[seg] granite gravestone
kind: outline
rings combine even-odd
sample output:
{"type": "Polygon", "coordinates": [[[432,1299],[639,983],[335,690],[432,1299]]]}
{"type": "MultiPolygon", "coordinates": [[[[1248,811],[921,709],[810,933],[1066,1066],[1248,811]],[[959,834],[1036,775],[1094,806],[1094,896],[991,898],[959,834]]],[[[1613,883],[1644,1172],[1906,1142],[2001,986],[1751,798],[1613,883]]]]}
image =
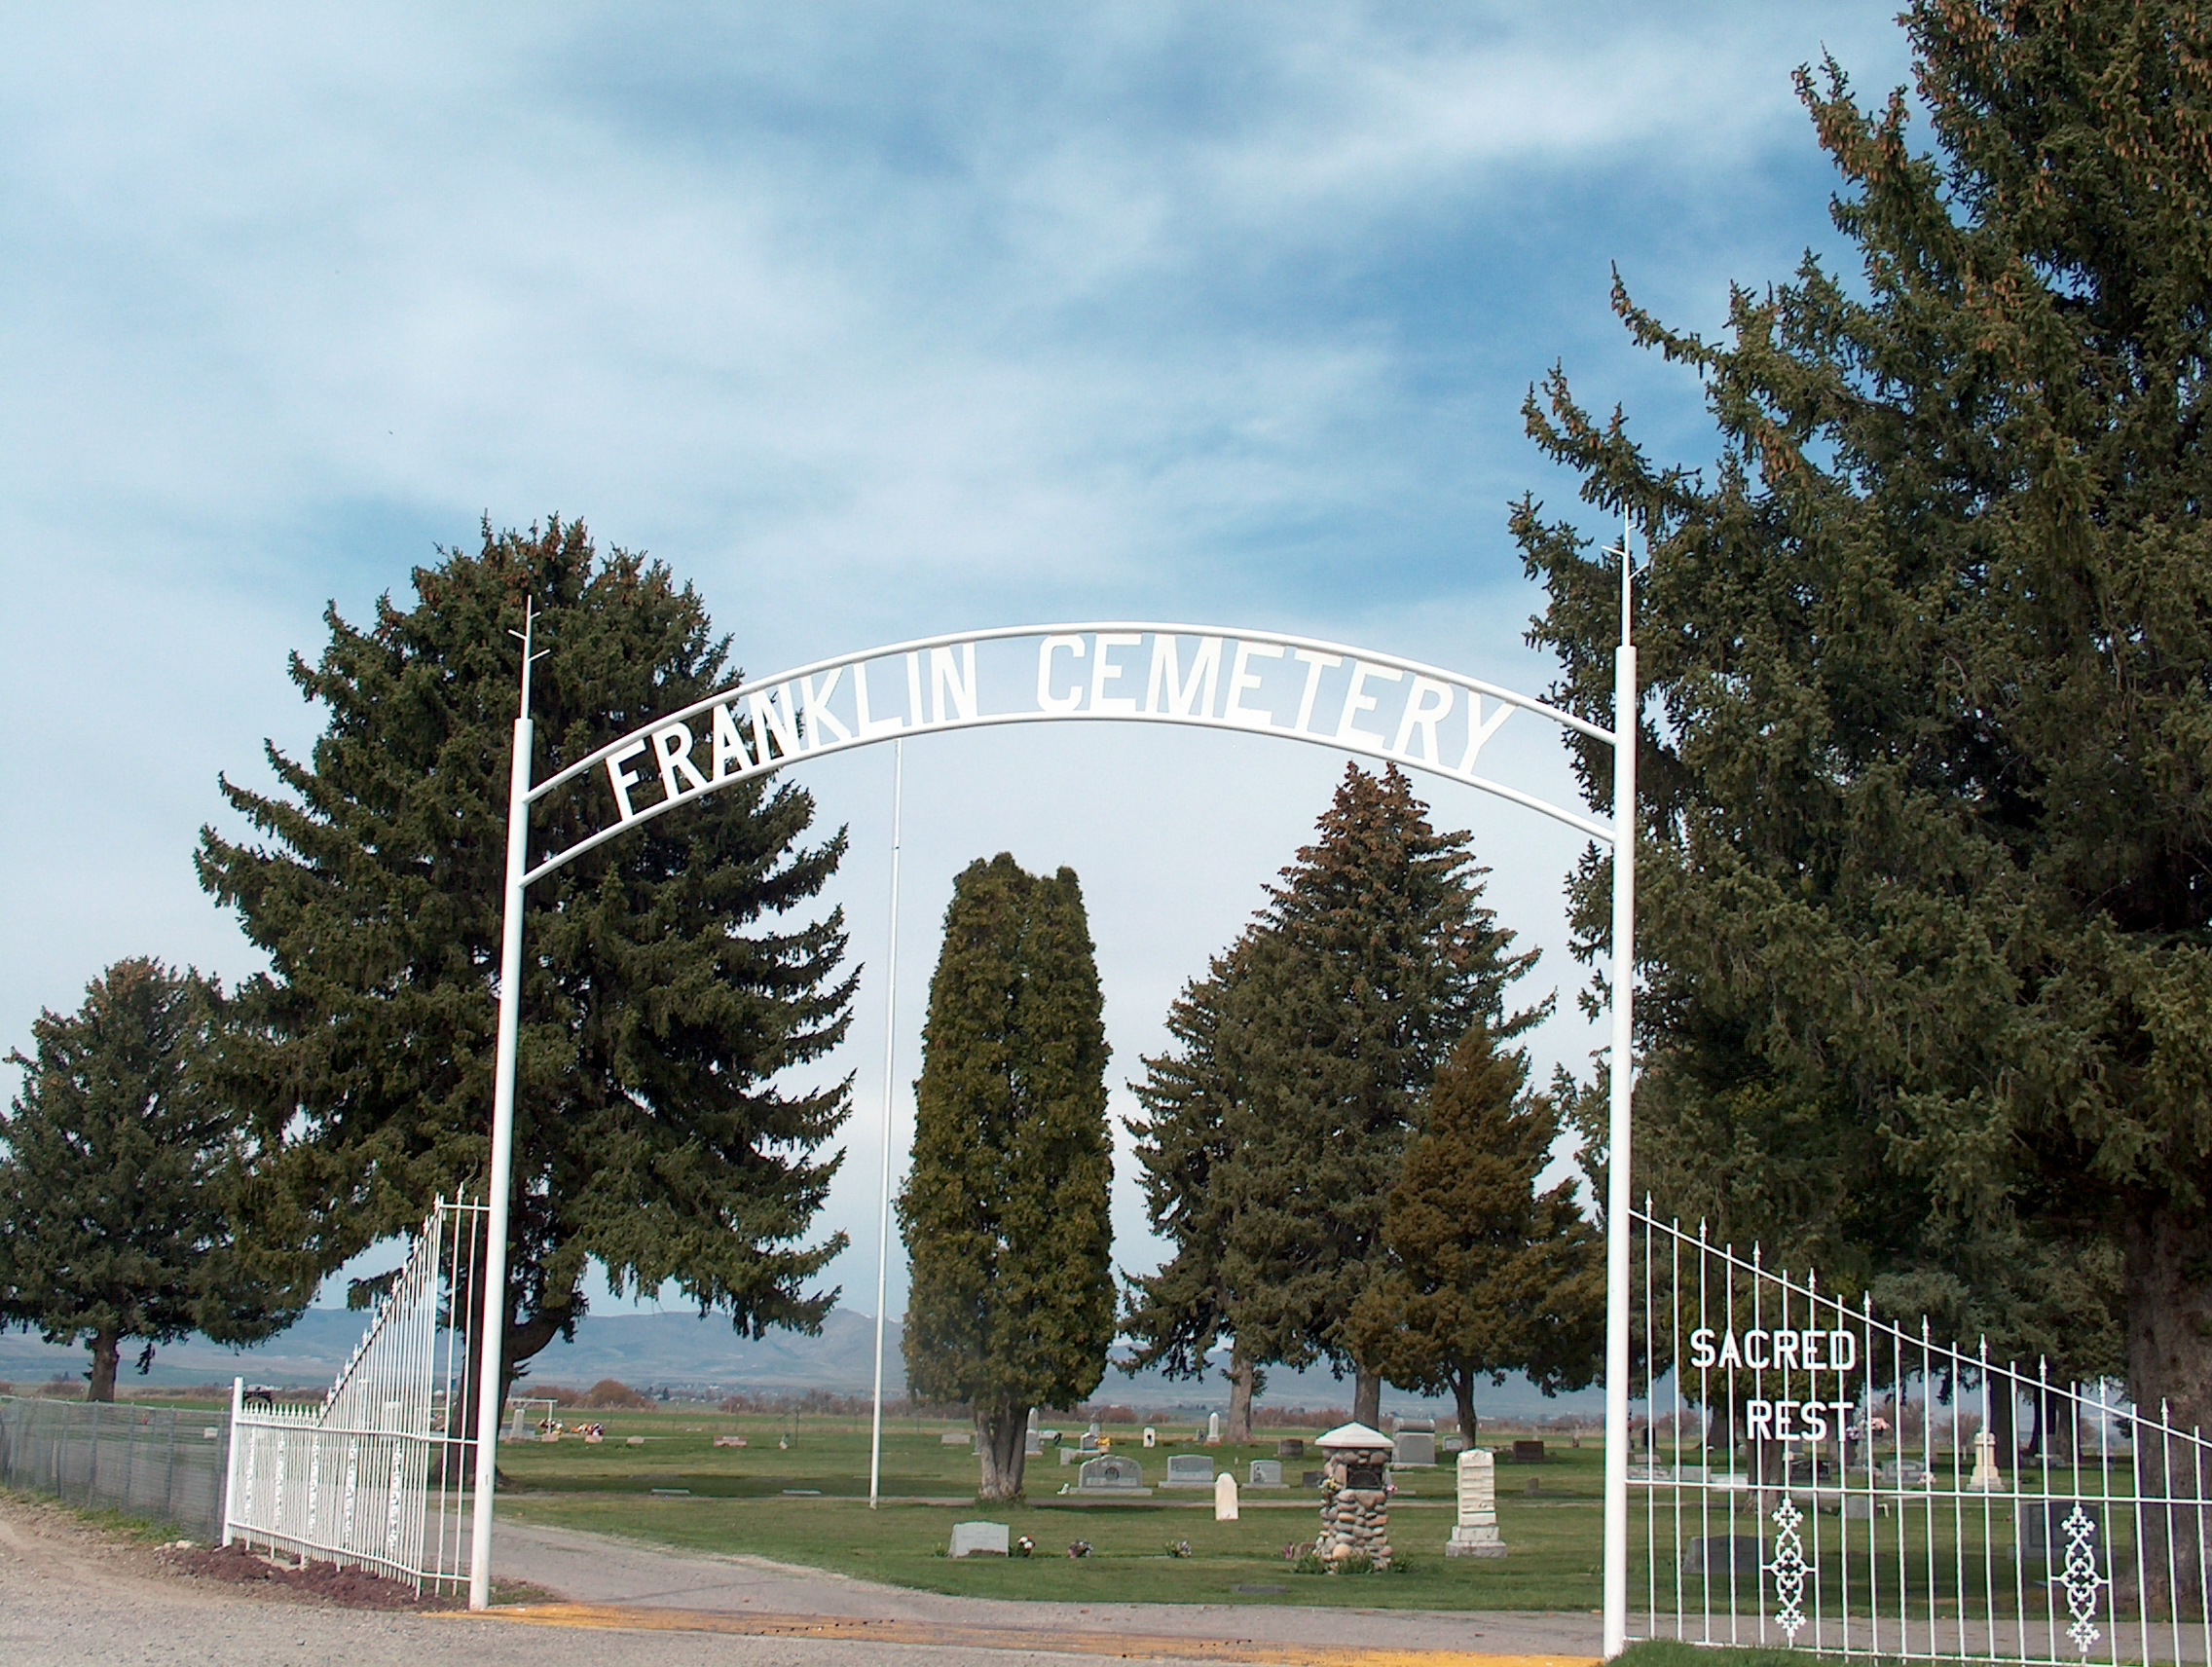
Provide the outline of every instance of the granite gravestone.
{"type": "Polygon", "coordinates": [[[1407,1430],[1401,1432],[1396,1439],[1393,1465],[1397,1467],[1436,1467],[1436,1438],[1433,1431],[1407,1430]]]}
{"type": "Polygon", "coordinates": [[[978,1555],[1005,1557],[1009,1555],[1009,1530],[1007,1525],[988,1522],[967,1522],[953,1525],[947,1557],[956,1559],[978,1555]]]}
{"type": "Polygon", "coordinates": [[[1077,1491],[1083,1493],[1108,1493],[1121,1495],[1149,1494],[1151,1490],[1143,1489],[1141,1467],[1136,1460],[1111,1455],[1105,1455],[1087,1460],[1080,1468],[1077,1491]]]}
{"type": "Polygon", "coordinates": [[[1214,1461],[1204,1455],[1179,1455],[1168,1458],[1166,1476],[1162,1485],[1168,1488],[1211,1488],[1215,1486],[1214,1461]]]}
{"type": "Polygon", "coordinates": [[[1285,1487],[1282,1463],[1279,1460],[1253,1460],[1250,1463],[1247,1487],[1254,1489],[1275,1489],[1285,1487]]]}

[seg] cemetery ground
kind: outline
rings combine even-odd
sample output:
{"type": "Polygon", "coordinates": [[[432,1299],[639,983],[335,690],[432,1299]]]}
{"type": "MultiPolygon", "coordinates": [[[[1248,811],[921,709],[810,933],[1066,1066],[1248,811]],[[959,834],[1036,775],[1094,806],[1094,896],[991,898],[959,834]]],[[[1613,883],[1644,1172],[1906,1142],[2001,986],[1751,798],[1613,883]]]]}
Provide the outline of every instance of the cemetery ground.
{"type": "MultiPolygon", "coordinates": [[[[1320,1465],[1313,1429],[1267,1430],[1251,1445],[1204,1447],[1190,1426],[1160,1426],[1163,1445],[1145,1450],[1133,1426],[1109,1426],[1113,1454],[1138,1459],[1151,1499],[1071,1499],[1056,1492],[1079,1475],[1051,1447],[1027,1462],[1025,1503],[992,1507],[974,1499],[977,1467],[957,1425],[900,1420],[885,1425],[881,1509],[867,1507],[868,1429],[866,1419],[673,1412],[563,1414],[605,1423],[605,1441],[502,1442],[501,1519],[639,1538],[692,1552],[763,1556],[882,1582],[960,1596],[1078,1602],[1324,1606],[1371,1609],[1593,1611],[1600,1601],[1602,1450],[1551,1441],[1543,1464],[1499,1464],[1499,1521],[1511,1554],[1505,1561],[1444,1558],[1454,1516],[1455,1473],[1448,1454],[1435,1469],[1398,1470],[1390,1532],[1400,1566],[1381,1574],[1296,1574],[1283,1549],[1315,1537],[1321,1494],[1299,1481],[1320,1465]],[[1216,1523],[1212,1491],[1161,1488],[1170,1456],[1202,1454],[1239,1480],[1240,1520],[1216,1523]],[[946,1558],[953,1523],[994,1521],[1036,1542],[1033,1557],[946,1558]],[[1273,1460],[1282,1437],[1304,1438],[1309,1456],[1282,1461],[1286,1489],[1245,1489],[1252,1460],[1273,1460]],[[716,1438],[740,1434],[747,1447],[716,1446],[716,1438]],[[1092,1549],[1080,1560],[1067,1554],[1078,1539],[1092,1549]]],[[[1510,1438],[1485,1428],[1486,1446],[1510,1438]]]]}

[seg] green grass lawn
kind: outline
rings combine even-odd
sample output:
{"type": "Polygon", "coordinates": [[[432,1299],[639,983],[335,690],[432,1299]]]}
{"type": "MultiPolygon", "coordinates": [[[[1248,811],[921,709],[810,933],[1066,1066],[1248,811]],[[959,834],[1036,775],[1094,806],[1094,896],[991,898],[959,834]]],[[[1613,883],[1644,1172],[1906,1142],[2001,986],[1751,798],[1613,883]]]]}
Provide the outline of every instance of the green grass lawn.
{"type": "MultiPolygon", "coordinates": [[[[1210,1494],[1163,1490],[1149,1500],[1106,1503],[1059,1499],[1055,1491],[1077,1474],[1051,1451],[1028,1463],[1026,1504],[986,1508],[975,1502],[976,1462],[965,1446],[946,1447],[939,1437],[954,1426],[906,1424],[885,1430],[883,1508],[866,1507],[868,1433],[865,1421],[724,1416],[681,1411],[647,1414],[568,1414],[608,1424],[605,1445],[503,1443],[501,1512],[514,1519],[639,1537],[681,1548],[762,1556],[918,1588],[961,1595],[1075,1601],[1288,1604],[1389,1608],[1591,1610],[1600,1600],[1602,1454],[1557,1447],[1544,1466],[1499,1466],[1500,1527],[1513,1555],[1503,1561],[1447,1560],[1441,1550],[1452,1526],[1453,1469],[1399,1472],[1392,1545],[1406,1567],[1379,1575],[1294,1574],[1282,1549],[1317,1532],[1319,1493],[1294,1485],[1318,1460],[1285,1461],[1288,1491],[1244,1493],[1241,1521],[1215,1523],[1210,1494]],[[1035,1558],[948,1560],[943,1554],[955,1521],[999,1521],[1037,1543],[1035,1558]],[[742,1431],[752,1444],[744,1450],[714,1447],[713,1436],[742,1431]],[[1065,1555],[1076,1538],[1094,1548],[1081,1561],[1065,1555]],[[1184,1540],[1192,1555],[1171,1557],[1166,1546],[1184,1540]]],[[[1274,1442],[1283,1431],[1251,1446],[1203,1449],[1191,1439],[1147,1451],[1121,1426],[1114,1451],[1138,1457],[1148,1485],[1158,1487],[1172,1453],[1205,1452],[1243,1480],[1251,1459],[1274,1457],[1274,1442]]]]}

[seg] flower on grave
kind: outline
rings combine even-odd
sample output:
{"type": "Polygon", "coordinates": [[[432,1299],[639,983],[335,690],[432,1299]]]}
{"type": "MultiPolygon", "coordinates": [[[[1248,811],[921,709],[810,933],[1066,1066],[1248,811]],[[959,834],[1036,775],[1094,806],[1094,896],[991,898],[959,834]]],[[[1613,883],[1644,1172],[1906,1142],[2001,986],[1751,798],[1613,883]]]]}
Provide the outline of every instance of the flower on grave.
{"type": "Polygon", "coordinates": [[[1070,1542],[1066,1554],[1072,1559],[1080,1559],[1088,1557],[1091,1553],[1093,1547],[1087,1541],[1079,1539],[1070,1542]]]}
{"type": "Polygon", "coordinates": [[[1165,1549],[1169,1558],[1184,1559],[1193,1557],[1193,1549],[1189,1540],[1184,1539],[1167,1543],[1165,1549]]]}
{"type": "Polygon", "coordinates": [[[1034,1539],[1026,1534],[1018,1537],[1015,1543],[1014,1555],[1025,1558],[1033,1556],[1036,1548],[1034,1539]]]}

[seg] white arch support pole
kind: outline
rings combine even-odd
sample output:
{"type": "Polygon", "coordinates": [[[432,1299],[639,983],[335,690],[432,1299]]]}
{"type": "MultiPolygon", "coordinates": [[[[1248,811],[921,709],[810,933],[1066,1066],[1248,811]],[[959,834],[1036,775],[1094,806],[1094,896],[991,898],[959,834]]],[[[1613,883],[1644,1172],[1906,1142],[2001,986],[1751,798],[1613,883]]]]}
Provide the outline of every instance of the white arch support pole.
{"type": "Polygon", "coordinates": [[[519,711],[512,741],[492,1148],[487,1192],[488,1214],[481,1328],[468,1606],[477,1611],[489,1607],[498,1429],[499,1425],[513,1142],[531,773],[534,725],[529,714],[534,611],[526,615],[519,711]]]}
{"type": "Polygon", "coordinates": [[[1621,639],[1616,651],[1616,692],[1614,714],[1614,807],[1611,1009],[1606,1223],[1607,1299],[1603,1605],[1604,1657],[1609,1661],[1625,1649],[1627,1617],[1630,1342],[1631,1133],[1635,899],[1636,759],[1639,708],[1636,649],[1632,642],[1630,537],[1624,514],[1621,589],[1621,639]]]}
{"type": "Polygon", "coordinates": [[[879,1257],[876,1294],[873,1406],[871,1439],[869,1502],[871,1510],[878,1508],[881,1467],[882,1414],[888,1252],[891,1212],[891,1179],[895,1095],[896,987],[898,949],[901,841],[903,814],[903,739],[894,745],[894,796],[891,860],[890,911],[886,972],[886,1030],[879,1220],[879,1257]]]}

